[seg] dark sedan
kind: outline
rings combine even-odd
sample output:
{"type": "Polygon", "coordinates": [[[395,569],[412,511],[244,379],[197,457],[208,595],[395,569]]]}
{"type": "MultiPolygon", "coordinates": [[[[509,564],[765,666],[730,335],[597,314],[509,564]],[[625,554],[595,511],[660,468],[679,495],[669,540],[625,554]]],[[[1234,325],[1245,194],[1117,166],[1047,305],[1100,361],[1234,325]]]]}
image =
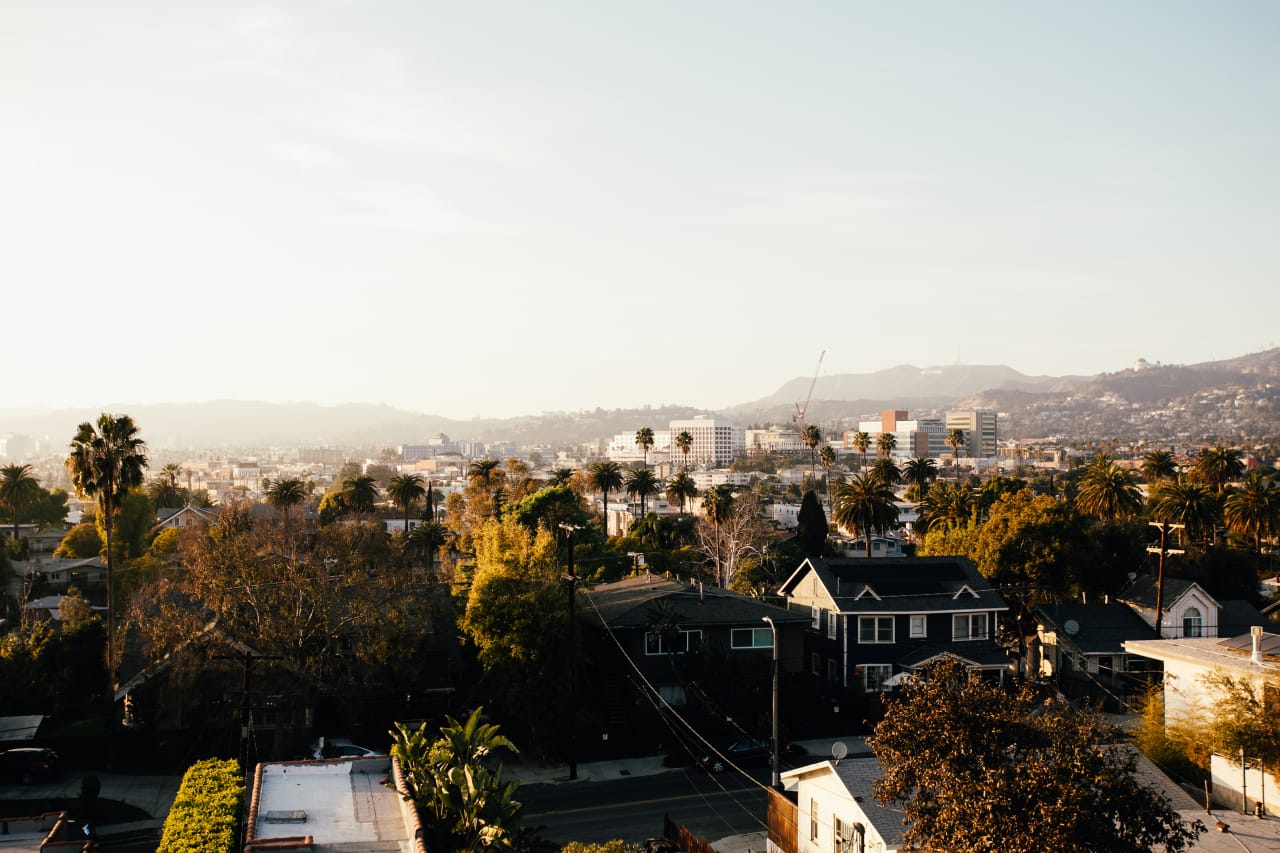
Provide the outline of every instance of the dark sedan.
{"type": "Polygon", "coordinates": [[[23,747],[0,752],[0,779],[18,782],[25,785],[53,777],[58,773],[58,758],[56,752],[50,748],[34,747],[23,747]]]}

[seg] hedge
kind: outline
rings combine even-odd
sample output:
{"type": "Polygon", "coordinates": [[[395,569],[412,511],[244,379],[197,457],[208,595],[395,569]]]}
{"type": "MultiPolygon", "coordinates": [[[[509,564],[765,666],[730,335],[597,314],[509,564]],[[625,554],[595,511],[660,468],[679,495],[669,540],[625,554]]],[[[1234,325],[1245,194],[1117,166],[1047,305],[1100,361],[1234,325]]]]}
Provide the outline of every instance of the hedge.
{"type": "Polygon", "coordinates": [[[164,824],[162,837],[157,853],[233,853],[237,848],[238,814],[244,789],[237,761],[210,759],[193,764],[185,774],[164,824]]]}

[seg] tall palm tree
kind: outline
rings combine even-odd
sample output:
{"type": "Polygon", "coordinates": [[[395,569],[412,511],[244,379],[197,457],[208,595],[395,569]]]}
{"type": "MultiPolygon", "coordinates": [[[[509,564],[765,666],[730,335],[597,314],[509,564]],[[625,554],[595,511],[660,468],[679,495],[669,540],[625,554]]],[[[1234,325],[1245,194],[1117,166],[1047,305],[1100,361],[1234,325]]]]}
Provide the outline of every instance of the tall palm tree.
{"type": "Polygon", "coordinates": [[[687,430],[681,430],[674,438],[674,444],[681,452],[683,465],[687,468],[688,456],[693,446],[693,435],[687,430]]]}
{"type": "Polygon", "coordinates": [[[822,434],[820,428],[813,424],[805,425],[801,438],[802,442],[809,450],[811,458],[811,478],[816,479],[816,448],[822,441],[822,434]]]}
{"type": "Polygon", "coordinates": [[[168,463],[161,468],[161,476],[169,482],[170,486],[176,489],[177,485],[178,479],[184,472],[180,464],[176,463],[168,463]]]}
{"type": "Polygon", "coordinates": [[[1215,489],[1216,494],[1220,497],[1224,494],[1227,484],[1241,477],[1245,470],[1243,451],[1218,444],[1211,448],[1203,449],[1194,462],[1194,473],[1201,480],[1215,489]]]}
{"type": "Polygon", "coordinates": [[[346,507],[352,511],[369,513],[373,511],[378,497],[378,489],[374,478],[366,475],[361,475],[345,479],[342,484],[342,494],[346,507]]]}
{"type": "Polygon", "coordinates": [[[917,525],[926,531],[943,524],[953,529],[967,522],[973,517],[975,506],[974,494],[968,487],[960,483],[935,482],[929,489],[917,510],[919,518],[917,525]]]}
{"type": "Polygon", "coordinates": [[[896,436],[892,433],[888,432],[882,432],[878,434],[876,441],[878,456],[884,459],[889,459],[896,448],[897,442],[896,436]]]}
{"type": "Polygon", "coordinates": [[[638,469],[632,469],[626,474],[625,489],[632,498],[638,496],[640,500],[642,518],[646,513],[646,505],[647,497],[658,494],[661,487],[656,475],[646,467],[638,469]]]}
{"type": "Polygon", "coordinates": [[[963,429],[954,428],[947,431],[944,441],[944,443],[952,449],[953,453],[953,466],[955,470],[955,477],[959,477],[958,458],[959,448],[965,444],[965,433],[963,429]]]}
{"type": "Polygon", "coordinates": [[[685,511],[686,501],[697,497],[698,490],[692,477],[688,474],[687,470],[682,468],[678,473],[671,477],[666,486],[665,495],[668,502],[679,504],[682,516],[685,511]]]}
{"type": "Polygon", "coordinates": [[[1087,466],[1081,478],[1079,488],[1075,497],[1075,505],[1082,513],[1104,520],[1111,520],[1135,516],[1142,510],[1142,495],[1130,472],[1122,468],[1107,454],[1100,454],[1087,466]]]}
{"type": "Polygon", "coordinates": [[[721,484],[708,489],[704,494],[702,504],[702,511],[705,517],[711,520],[715,531],[716,580],[717,584],[721,584],[720,533],[720,528],[722,524],[730,519],[733,513],[735,500],[730,486],[726,484],[721,484]]]}
{"type": "Polygon", "coordinates": [[[1280,490],[1275,483],[1255,473],[1246,480],[1242,487],[1231,492],[1226,499],[1223,510],[1224,519],[1229,530],[1239,536],[1252,538],[1257,552],[1261,555],[1263,538],[1275,537],[1280,530],[1280,490]]]}
{"type": "Polygon", "coordinates": [[[0,501],[11,511],[13,522],[13,538],[16,544],[19,537],[19,518],[21,509],[39,496],[41,489],[39,482],[33,475],[31,466],[27,464],[9,464],[0,469],[0,501]]]}
{"type": "Polygon", "coordinates": [[[873,532],[882,532],[896,525],[898,520],[898,510],[894,502],[895,496],[890,486],[873,473],[863,473],[838,486],[835,493],[832,517],[837,524],[849,530],[855,535],[861,534],[865,539],[867,557],[872,554],[871,537],[873,532]]]}
{"type": "Polygon", "coordinates": [[[639,429],[635,435],[635,444],[642,449],[644,456],[644,465],[647,469],[647,453],[654,446],[655,437],[652,428],[646,426],[639,429]]]}
{"type": "Polygon", "coordinates": [[[102,413],[96,423],[84,422],[80,424],[70,444],[70,452],[64,464],[78,495],[95,499],[105,535],[107,604],[107,650],[109,671],[114,672],[113,540],[114,518],[127,491],[141,485],[148,462],[147,444],[138,436],[139,430],[130,416],[102,413]]]}
{"type": "Polygon", "coordinates": [[[1150,484],[1155,484],[1162,480],[1174,478],[1177,473],[1177,465],[1172,451],[1158,449],[1146,452],[1143,456],[1140,470],[1143,476],[1150,484]]]}
{"type": "Polygon", "coordinates": [[[433,520],[425,520],[406,533],[404,541],[404,546],[409,553],[417,555],[427,561],[427,568],[433,570],[435,563],[435,553],[447,540],[448,531],[441,522],[433,520]]]}
{"type": "Polygon", "coordinates": [[[300,505],[310,498],[314,488],[313,484],[298,478],[278,478],[268,481],[265,495],[268,503],[282,513],[284,528],[289,528],[289,513],[292,508],[300,505]]]}
{"type": "Polygon", "coordinates": [[[834,466],[836,459],[836,455],[835,451],[830,444],[825,444],[819,449],[818,456],[818,462],[824,467],[827,484],[826,489],[827,493],[830,494],[830,486],[831,472],[834,466]]]}
{"type": "Polygon", "coordinates": [[[487,491],[490,487],[500,463],[497,459],[486,458],[472,461],[468,469],[468,478],[472,484],[482,487],[487,491]]]}
{"type": "Polygon", "coordinates": [[[426,496],[426,488],[421,475],[414,473],[401,473],[393,476],[390,480],[386,489],[387,496],[394,502],[401,505],[404,511],[404,529],[407,534],[409,530],[409,524],[410,506],[426,496]]]}
{"type": "Polygon", "coordinates": [[[568,467],[559,467],[551,470],[550,486],[562,486],[568,484],[572,479],[575,473],[575,469],[568,467]]]}
{"type": "Polygon", "coordinates": [[[936,479],[938,475],[936,462],[931,458],[917,456],[907,461],[902,470],[902,477],[908,484],[915,487],[920,495],[924,495],[929,487],[936,479]]]}
{"type": "Polygon", "coordinates": [[[601,460],[593,463],[588,467],[587,478],[588,487],[601,493],[603,497],[603,506],[607,527],[609,492],[621,489],[623,484],[623,475],[622,470],[618,463],[610,460],[601,460]]]}
{"type": "Polygon", "coordinates": [[[871,445],[871,438],[869,433],[865,431],[858,431],[852,436],[851,443],[854,448],[859,452],[860,456],[861,467],[865,470],[866,466],[866,454],[871,445]]]}
{"type": "Polygon", "coordinates": [[[1152,494],[1151,514],[1155,521],[1166,523],[1179,523],[1185,525],[1185,533],[1193,539],[1204,537],[1206,531],[1212,531],[1217,520],[1218,508],[1216,497],[1208,485],[1185,476],[1179,476],[1173,480],[1163,481],[1152,494]]]}
{"type": "Polygon", "coordinates": [[[872,465],[870,471],[873,475],[878,477],[886,485],[891,487],[896,485],[901,481],[902,477],[901,471],[895,462],[887,457],[876,459],[872,465]]]}

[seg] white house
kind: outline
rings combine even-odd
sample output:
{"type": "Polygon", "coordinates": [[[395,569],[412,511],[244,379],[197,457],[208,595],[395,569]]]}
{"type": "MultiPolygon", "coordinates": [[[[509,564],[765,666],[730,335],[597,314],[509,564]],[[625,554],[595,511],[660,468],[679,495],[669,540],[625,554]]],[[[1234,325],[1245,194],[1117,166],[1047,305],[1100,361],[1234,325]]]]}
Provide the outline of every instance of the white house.
{"type": "MultiPolygon", "coordinates": [[[[879,762],[873,758],[863,757],[821,762],[781,773],[784,789],[797,795],[797,811],[795,853],[894,853],[903,847],[904,820],[901,809],[881,803],[873,796],[872,785],[882,774],[879,762]]],[[[780,853],[780,849],[770,840],[768,853],[780,853]]]]}

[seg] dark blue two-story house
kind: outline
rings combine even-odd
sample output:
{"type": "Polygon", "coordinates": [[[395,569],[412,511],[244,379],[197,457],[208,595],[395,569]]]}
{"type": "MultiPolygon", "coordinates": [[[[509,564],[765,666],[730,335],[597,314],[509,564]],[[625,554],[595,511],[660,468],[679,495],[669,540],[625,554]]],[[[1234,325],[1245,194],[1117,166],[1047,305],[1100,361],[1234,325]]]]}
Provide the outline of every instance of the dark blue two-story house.
{"type": "Polygon", "coordinates": [[[965,557],[932,557],[924,558],[807,558],[780,588],[790,610],[811,616],[805,640],[809,671],[830,688],[874,692],[890,689],[903,673],[911,673],[943,654],[953,656],[972,668],[1003,676],[1013,672],[1010,656],[996,642],[997,619],[1009,608],[1001,597],[965,557]]]}

